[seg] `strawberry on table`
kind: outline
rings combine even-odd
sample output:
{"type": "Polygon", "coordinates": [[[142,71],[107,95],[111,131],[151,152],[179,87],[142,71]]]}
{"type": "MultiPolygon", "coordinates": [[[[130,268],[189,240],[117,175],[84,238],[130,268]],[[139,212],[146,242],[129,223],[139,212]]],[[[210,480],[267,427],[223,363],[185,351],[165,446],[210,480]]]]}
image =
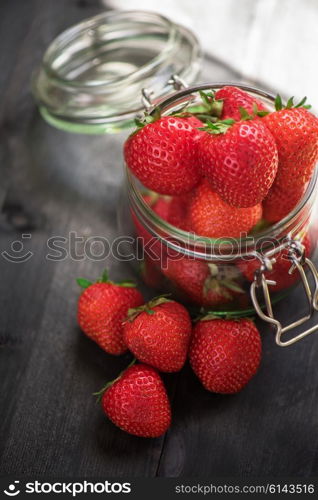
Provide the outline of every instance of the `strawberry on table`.
{"type": "Polygon", "coordinates": [[[143,306],[129,311],[128,318],[124,326],[124,341],[130,350],[138,360],[154,367],[163,372],[175,372],[180,370],[183,366],[186,359],[191,333],[191,322],[189,314],[185,308],[179,303],[161,297],[151,301],[143,306]]]}
{"type": "Polygon", "coordinates": [[[213,238],[232,237],[237,238],[243,233],[247,233],[255,226],[262,216],[262,208],[261,204],[245,208],[238,208],[231,206],[224,202],[218,194],[214,192],[210,184],[207,180],[203,180],[201,184],[197,187],[188,207],[188,217],[187,222],[190,230],[199,235],[213,238]]]}
{"type": "Polygon", "coordinates": [[[247,113],[251,114],[255,112],[255,110],[262,111],[267,111],[266,106],[259,100],[238,87],[232,86],[225,86],[216,92],[214,96],[215,100],[223,100],[223,107],[221,117],[223,119],[233,119],[237,121],[241,120],[241,115],[240,108],[244,108],[247,112],[247,113]]]}
{"type": "Polygon", "coordinates": [[[167,394],[162,380],[156,370],[149,366],[142,364],[138,364],[130,367],[123,372],[118,379],[117,379],[107,387],[102,397],[102,406],[105,413],[112,422],[121,429],[131,434],[138,436],[151,438],[160,436],[166,432],[170,426],[171,422],[171,409],[167,394]]]}
{"type": "Polygon", "coordinates": [[[172,195],[177,195],[189,192],[200,181],[200,174],[197,161],[197,144],[200,133],[193,125],[203,126],[201,122],[193,116],[189,119],[178,116],[164,116],[143,126],[128,138],[124,147],[124,153],[126,164],[138,179],[148,188],[161,194],[172,195]]]}
{"type": "Polygon", "coordinates": [[[79,298],[77,315],[78,323],[81,329],[87,336],[98,344],[103,349],[110,354],[119,355],[125,352],[128,349],[123,340],[123,327],[122,323],[126,317],[129,308],[141,306],[144,302],[141,293],[136,289],[136,285],[129,281],[116,284],[108,279],[107,272],[104,272],[102,278],[94,283],[88,281],[84,279],[77,279],[78,283],[81,287],[85,288],[79,298]]]}
{"type": "Polygon", "coordinates": [[[251,379],[257,373],[261,357],[261,340],[260,335],[254,323],[249,319],[232,320],[222,319],[211,319],[207,317],[195,325],[189,352],[191,366],[205,388],[210,391],[218,393],[227,394],[239,392],[251,379]]]}
{"type": "Polygon", "coordinates": [[[216,123],[209,122],[205,128],[205,134],[200,136],[198,158],[202,174],[208,179],[214,191],[229,205],[240,208],[255,206],[265,198],[274,181],[278,166],[278,156],[276,144],[273,136],[261,119],[257,118],[233,123],[232,119],[216,123]]]}
{"type": "Polygon", "coordinates": [[[282,104],[281,99],[278,95],[275,102],[276,111],[266,115],[261,119],[263,124],[268,128],[276,141],[278,152],[278,169],[275,181],[275,185],[284,190],[295,188],[300,185],[305,185],[311,178],[316,163],[318,159],[318,118],[308,111],[308,107],[305,103],[305,97],[297,106],[293,107],[293,100],[291,97],[285,108],[282,104]]]}

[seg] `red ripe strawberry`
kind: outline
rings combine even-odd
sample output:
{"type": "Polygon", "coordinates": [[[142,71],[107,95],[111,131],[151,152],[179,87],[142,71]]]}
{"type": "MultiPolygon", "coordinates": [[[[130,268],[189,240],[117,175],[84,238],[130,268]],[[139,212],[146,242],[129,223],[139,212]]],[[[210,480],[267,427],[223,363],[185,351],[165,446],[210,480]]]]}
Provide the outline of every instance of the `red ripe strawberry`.
{"type": "Polygon", "coordinates": [[[228,204],[235,207],[249,207],[257,205],[265,198],[274,181],[278,166],[278,156],[276,144],[272,135],[260,119],[237,122],[228,128],[227,124],[220,123],[219,125],[210,123],[205,134],[200,136],[198,158],[202,174],[208,178],[214,191],[228,204]],[[227,128],[225,133],[219,132],[227,128]]]}
{"type": "MultiPolygon", "coordinates": [[[[290,287],[297,283],[300,279],[299,271],[295,270],[292,274],[288,274],[292,264],[288,256],[287,249],[283,251],[275,257],[276,261],[273,265],[273,270],[265,273],[266,279],[276,282],[276,285],[269,285],[270,289],[274,292],[280,291],[290,287]]],[[[253,259],[251,260],[241,261],[238,265],[241,271],[251,283],[254,279],[255,271],[260,268],[261,264],[258,259],[253,259]]],[[[301,242],[305,248],[306,256],[310,256],[312,244],[307,233],[301,242]]]]}
{"type": "Polygon", "coordinates": [[[300,185],[304,185],[310,180],[316,163],[318,159],[318,119],[303,107],[289,108],[282,109],[281,99],[276,99],[276,105],[277,111],[273,112],[262,118],[262,121],[271,132],[277,144],[279,164],[277,174],[275,181],[275,185],[285,190],[295,188],[300,185]]]}
{"type": "Polygon", "coordinates": [[[167,221],[169,216],[170,206],[170,198],[166,197],[159,197],[151,206],[152,210],[163,219],[167,221]]]}
{"type": "Polygon", "coordinates": [[[141,274],[143,279],[147,286],[155,288],[160,288],[162,284],[163,277],[159,269],[159,265],[158,261],[154,262],[149,256],[145,255],[143,261],[141,265],[141,274]]]}
{"type": "Polygon", "coordinates": [[[186,216],[188,203],[190,198],[189,195],[179,195],[181,196],[176,196],[169,199],[165,198],[159,198],[152,206],[152,208],[160,217],[179,229],[188,230],[186,216]]]}
{"type": "Polygon", "coordinates": [[[289,188],[280,188],[274,181],[274,183],[263,203],[263,217],[268,221],[273,223],[277,222],[281,220],[289,214],[296,206],[301,199],[305,191],[306,186],[299,184],[293,187],[289,188]]]}
{"type": "Polygon", "coordinates": [[[248,233],[262,217],[262,209],[261,204],[252,207],[244,208],[237,208],[230,206],[222,200],[218,194],[213,191],[208,181],[204,180],[197,188],[189,205],[188,210],[188,225],[190,229],[198,235],[214,238],[227,237],[238,237],[243,233],[248,233]]]}
{"type": "Polygon", "coordinates": [[[126,317],[129,308],[140,306],[144,301],[140,292],[136,289],[134,284],[130,282],[125,282],[117,284],[109,281],[106,273],[104,273],[102,279],[93,284],[87,280],[79,279],[78,282],[85,289],[79,297],[77,317],[79,326],[86,335],[93,340],[103,349],[110,354],[119,355],[126,351],[127,347],[123,340],[123,327],[122,322],[126,317]]]}
{"type": "Polygon", "coordinates": [[[205,388],[210,391],[218,393],[227,394],[239,392],[250,380],[256,373],[258,369],[261,357],[261,342],[260,335],[256,327],[252,321],[248,319],[235,320],[215,319],[210,320],[202,320],[197,323],[193,330],[193,335],[190,348],[190,362],[193,369],[205,388]]]}
{"type": "Polygon", "coordinates": [[[102,406],[105,413],[114,424],[123,430],[131,434],[142,437],[159,437],[167,431],[171,423],[171,412],[170,405],[164,384],[156,370],[148,366],[142,364],[138,364],[128,368],[104,393],[102,399],[102,406]]]}
{"type": "Polygon", "coordinates": [[[215,100],[223,100],[223,106],[221,118],[224,119],[233,119],[239,121],[241,118],[240,108],[244,108],[249,114],[253,114],[257,106],[257,111],[266,111],[267,109],[263,103],[259,100],[237,87],[231,86],[226,86],[219,90],[215,94],[215,100]]]}
{"type": "Polygon", "coordinates": [[[190,125],[189,121],[181,117],[171,116],[165,116],[148,124],[129,137],[124,146],[124,154],[127,165],[137,178],[148,188],[162,194],[177,195],[189,192],[199,181],[200,175],[197,163],[197,139],[199,135],[198,131],[190,125]]]}
{"type": "Polygon", "coordinates": [[[129,318],[124,327],[124,339],[127,346],[139,361],[146,363],[164,372],[175,372],[180,370],[184,364],[186,359],[191,333],[191,322],[190,317],[186,309],[178,303],[161,297],[152,301],[138,309],[129,311],[129,318]]]}
{"type": "Polygon", "coordinates": [[[220,305],[226,304],[232,301],[239,295],[244,293],[237,283],[233,280],[233,276],[227,276],[230,272],[228,266],[223,274],[216,264],[209,264],[202,261],[190,259],[184,256],[180,259],[176,260],[171,259],[167,260],[167,267],[163,272],[182,292],[186,294],[189,300],[199,305],[205,306],[216,307],[220,305]]]}

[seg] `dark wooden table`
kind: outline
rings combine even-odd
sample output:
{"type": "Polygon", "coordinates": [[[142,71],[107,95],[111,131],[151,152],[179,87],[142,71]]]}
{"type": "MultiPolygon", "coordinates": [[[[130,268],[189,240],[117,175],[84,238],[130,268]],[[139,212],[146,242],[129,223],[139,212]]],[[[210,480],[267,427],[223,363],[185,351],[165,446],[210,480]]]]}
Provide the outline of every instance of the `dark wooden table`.
{"type": "MultiPolygon", "coordinates": [[[[83,236],[105,235],[111,240],[117,236],[116,210],[122,177],[120,146],[125,134],[110,137],[69,134],[53,129],[40,118],[30,92],[30,75],[40,62],[44,49],[58,33],[75,22],[100,12],[103,8],[98,1],[72,0],[3,0],[0,5],[1,177],[0,196],[3,207],[1,218],[1,251],[9,250],[13,241],[23,241],[25,251],[33,252],[33,256],[25,263],[10,263],[0,254],[0,298],[1,302],[0,333],[0,445],[1,475],[22,473],[35,475],[48,474],[72,477],[81,476],[175,476],[209,478],[224,476],[308,476],[318,474],[318,335],[285,349],[275,347],[272,331],[262,325],[263,359],[259,373],[242,393],[227,397],[205,392],[187,365],[181,373],[164,377],[171,397],[174,418],[172,428],[163,438],[151,440],[140,439],[123,433],[107,420],[91,394],[112,378],[128,363],[128,355],[117,359],[109,356],[81,334],[76,324],[77,276],[95,277],[106,264],[75,256],[59,261],[47,260],[47,239],[57,235],[66,238],[64,247],[68,246],[71,231],[83,236]],[[22,238],[22,234],[31,234],[30,238],[22,238]]],[[[302,291],[297,289],[275,309],[285,321],[293,319],[305,308],[302,291]]],[[[203,80],[237,80],[241,77],[226,66],[210,57],[205,64],[203,80]]],[[[108,257],[106,262],[114,279],[133,276],[127,265],[108,257]]]]}

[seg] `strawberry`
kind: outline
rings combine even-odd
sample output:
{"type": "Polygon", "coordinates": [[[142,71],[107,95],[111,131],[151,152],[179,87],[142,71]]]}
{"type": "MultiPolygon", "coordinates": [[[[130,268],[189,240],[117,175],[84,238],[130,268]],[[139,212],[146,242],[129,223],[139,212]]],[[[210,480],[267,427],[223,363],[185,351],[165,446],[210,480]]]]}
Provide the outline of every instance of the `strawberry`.
{"type": "Polygon", "coordinates": [[[160,217],[176,227],[180,229],[187,230],[187,223],[186,218],[188,202],[190,198],[189,195],[179,195],[181,196],[176,196],[169,199],[160,197],[152,206],[152,208],[160,217]]]}
{"type": "Polygon", "coordinates": [[[149,366],[142,364],[137,364],[126,369],[105,391],[102,397],[102,406],[105,413],[114,424],[123,430],[131,434],[142,437],[159,437],[167,431],[171,423],[171,409],[167,394],[162,380],[156,370],[149,366]]]}
{"type": "Polygon", "coordinates": [[[167,259],[167,267],[163,272],[181,291],[187,295],[187,298],[198,305],[214,307],[228,303],[232,301],[239,295],[244,293],[240,287],[232,278],[230,275],[229,265],[223,269],[226,271],[222,273],[221,266],[197,260],[190,259],[186,257],[182,257],[177,260],[171,259],[167,259]]]}
{"type": "Polygon", "coordinates": [[[296,206],[301,199],[307,187],[301,184],[286,188],[282,188],[274,182],[274,183],[263,203],[263,217],[268,221],[274,223],[279,221],[288,215],[296,206]]]}
{"type": "Polygon", "coordinates": [[[189,228],[198,235],[214,238],[229,237],[239,237],[241,233],[248,233],[257,222],[261,219],[262,213],[262,208],[260,203],[253,207],[241,208],[236,208],[229,205],[222,200],[218,194],[213,191],[208,181],[204,180],[197,188],[189,204],[188,211],[188,218],[187,220],[189,228]]]}
{"type": "Polygon", "coordinates": [[[127,348],[123,340],[123,329],[122,322],[126,317],[129,308],[140,306],[144,301],[140,292],[135,288],[135,284],[130,282],[114,283],[108,280],[107,274],[105,271],[102,278],[95,283],[82,279],[78,279],[78,284],[85,289],[79,297],[77,317],[79,326],[86,335],[93,340],[103,349],[110,354],[119,355],[126,351],[127,348]]]}
{"type": "MultiPolygon", "coordinates": [[[[272,271],[265,272],[266,279],[276,282],[276,285],[268,285],[275,292],[283,290],[292,286],[300,280],[300,275],[296,269],[292,274],[289,274],[292,264],[288,256],[288,250],[284,250],[274,257],[276,261],[273,265],[272,271]]],[[[241,271],[251,283],[254,279],[255,271],[261,267],[261,262],[257,259],[253,259],[249,260],[241,260],[238,265],[241,271]]],[[[307,233],[303,238],[301,242],[305,249],[306,256],[310,256],[312,245],[309,237],[307,233]]]]}
{"type": "MultiPolygon", "coordinates": [[[[127,165],[137,178],[148,188],[162,194],[177,195],[189,192],[200,181],[200,175],[197,163],[197,148],[199,133],[191,124],[195,117],[190,122],[185,118],[174,116],[165,116],[144,126],[128,138],[124,147],[124,154],[127,165]]],[[[198,124],[202,124],[198,119],[198,124]]]]}
{"type": "Polygon", "coordinates": [[[175,372],[180,370],[184,364],[186,359],[191,333],[191,322],[190,317],[186,309],[179,303],[161,297],[151,301],[147,304],[138,308],[129,310],[128,320],[125,324],[124,329],[124,337],[125,343],[138,360],[154,367],[161,371],[168,372],[175,372]]]}
{"type": "Polygon", "coordinates": [[[227,394],[239,392],[250,380],[257,372],[261,357],[261,340],[260,335],[256,327],[252,321],[248,319],[235,320],[217,319],[207,319],[197,322],[193,330],[193,335],[190,347],[190,362],[193,370],[207,390],[218,393],[227,394]]]}
{"type": "Polygon", "coordinates": [[[162,284],[162,275],[158,267],[158,261],[156,266],[156,264],[149,256],[145,255],[140,267],[140,271],[143,279],[147,286],[155,288],[160,288],[162,284]]]}
{"type": "Polygon", "coordinates": [[[241,113],[240,108],[243,108],[250,114],[254,113],[255,109],[259,111],[267,111],[267,109],[263,103],[259,100],[237,87],[233,86],[226,86],[215,92],[215,100],[223,100],[223,107],[221,117],[223,119],[233,119],[237,121],[241,120],[241,113]]]}
{"type": "Polygon", "coordinates": [[[257,205],[265,198],[276,176],[278,165],[278,157],[277,148],[273,136],[258,117],[253,120],[246,120],[231,124],[231,120],[226,123],[222,122],[218,124],[208,123],[205,134],[201,136],[199,143],[198,159],[202,173],[210,182],[212,187],[227,204],[236,207],[248,207],[257,205]]]}
{"type": "Polygon", "coordinates": [[[275,185],[282,189],[294,189],[301,184],[303,186],[310,180],[316,163],[318,159],[318,119],[306,109],[309,106],[304,107],[305,98],[295,107],[293,107],[293,102],[291,98],[284,109],[280,98],[278,95],[275,102],[276,111],[267,115],[262,118],[262,122],[270,131],[276,142],[278,150],[278,158],[279,162],[275,185]]]}

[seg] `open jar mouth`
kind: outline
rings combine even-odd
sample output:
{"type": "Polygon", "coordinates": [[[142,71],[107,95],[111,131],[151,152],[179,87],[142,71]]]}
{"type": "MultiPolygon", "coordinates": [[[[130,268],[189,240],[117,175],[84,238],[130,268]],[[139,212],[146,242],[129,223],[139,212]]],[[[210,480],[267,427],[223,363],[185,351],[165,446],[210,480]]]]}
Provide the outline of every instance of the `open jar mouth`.
{"type": "MultiPolygon", "coordinates": [[[[211,238],[194,234],[175,227],[157,215],[145,201],[143,197],[142,186],[126,166],[126,172],[129,189],[130,202],[134,208],[137,215],[150,233],[168,247],[185,255],[200,259],[217,260],[227,260],[230,254],[233,258],[233,248],[235,252],[235,258],[245,258],[261,246],[263,251],[272,245],[275,240],[278,246],[289,233],[295,235],[302,230],[315,200],[318,172],[317,166],[303,196],[295,208],[283,219],[258,233],[238,238],[211,238]],[[304,207],[309,208],[304,213],[304,207]]],[[[156,101],[149,113],[153,112],[155,108],[159,108],[163,116],[177,111],[187,103],[195,104],[199,100],[198,91],[203,90],[219,89],[229,84],[229,82],[219,82],[190,87],[174,93],[167,98],[156,101]]],[[[237,87],[261,99],[273,109],[275,96],[271,94],[253,87],[231,82],[230,84],[237,87]]]]}
{"type": "Polygon", "coordinates": [[[41,67],[34,75],[32,85],[34,94],[44,118],[52,124],[62,129],[94,133],[114,131],[130,124],[136,113],[142,110],[141,89],[145,87],[150,88],[157,97],[167,95],[170,90],[168,82],[171,73],[177,73],[188,82],[194,82],[199,72],[201,55],[199,43],[194,34],[185,28],[156,13],[143,11],[112,11],[95,16],[72,27],[60,34],[51,44],[44,55],[41,67]],[[95,128],[74,129],[75,124],[81,126],[90,125],[95,128]],[[98,125],[113,125],[114,130],[104,128],[98,129],[98,125]]]}

